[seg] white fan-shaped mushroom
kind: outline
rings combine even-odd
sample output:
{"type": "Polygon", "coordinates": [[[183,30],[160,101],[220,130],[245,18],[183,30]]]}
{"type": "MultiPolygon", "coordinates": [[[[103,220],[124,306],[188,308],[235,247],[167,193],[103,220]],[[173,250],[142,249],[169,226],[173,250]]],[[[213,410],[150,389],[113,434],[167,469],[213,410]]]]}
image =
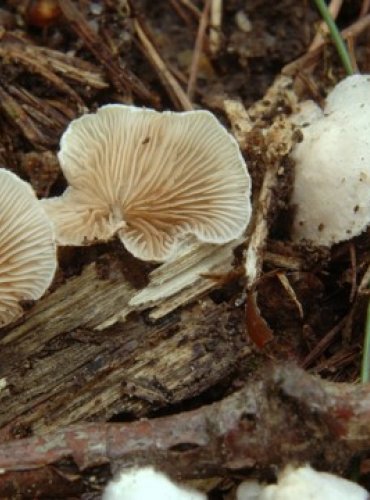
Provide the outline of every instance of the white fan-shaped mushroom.
{"type": "Polygon", "coordinates": [[[297,208],[293,229],[293,238],[297,241],[305,239],[319,245],[330,245],[348,239],[361,233],[370,223],[370,77],[366,75],[356,75],[347,78],[336,86],[328,98],[323,115],[313,106],[303,106],[302,113],[293,118],[296,124],[302,125],[303,141],[295,146],[292,155],[296,165],[296,173],[292,201],[297,208]]]}
{"type": "Polygon", "coordinates": [[[108,105],[99,109],[97,113],[85,115],[73,121],[62,137],[59,159],[69,186],[61,197],[44,200],[44,207],[55,224],[58,242],[63,245],[77,245],[110,238],[117,233],[125,246],[132,254],[143,260],[164,261],[173,256],[183,240],[192,236],[203,242],[224,243],[241,236],[250,219],[250,178],[236,142],[212,114],[206,111],[197,111],[181,113],[162,112],[122,105],[108,105]]]}
{"type": "Polygon", "coordinates": [[[23,300],[35,300],[41,297],[50,284],[54,275],[56,267],[56,252],[52,225],[36,197],[30,185],[23,181],[11,172],[0,168],[0,326],[3,326],[17,319],[23,312],[19,302],[23,300]]]}

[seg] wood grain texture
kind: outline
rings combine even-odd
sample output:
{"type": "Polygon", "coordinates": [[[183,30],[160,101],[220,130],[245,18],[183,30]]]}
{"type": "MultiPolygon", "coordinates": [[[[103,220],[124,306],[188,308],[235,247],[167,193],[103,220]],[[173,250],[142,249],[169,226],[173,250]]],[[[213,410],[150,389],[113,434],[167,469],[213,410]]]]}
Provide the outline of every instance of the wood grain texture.
{"type": "MultiPolygon", "coordinates": [[[[77,421],[90,420],[104,421],[119,413],[140,417],[153,410],[166,407],[198,395],[219,382],[234,370],[237,358],[249,352],[244,339],[243,308],[236,308],[225,303],[215,304],[210,298],[198,299],[200,293],[215,285],[212,281],[196,274],[194,288],[186,286],[178,290],[179,295],[186,293],[185,302],[194,302],[178,311],[173,310],[183,303],[177,294],[169,296],[167,286],[163,302],[159,298],[160,284],[156,290],[158,308],[164,307],[167,315],[156,321],[146,312],[140,313],[141,309],[146,309],[144,302],[139,300],[136,313],[134,307],[127,308],[131,315],[123,322],[118,322],[104,329],[94,329],[128,305],[130,299],[140,292],[125,278],[120,259],[109,254],[105,260],[104,268],[97,262],[87,265],[79,276],[72,277],[35,305],[28,313],[20,324],[10,329],[0,340],[0,440],[48,431],[77,421]]],[[[152,272],[163,283],[174,275],[160,273],[159,268],[152,272]]],[[[182,271],[175,265],[176,273],[181,276],[182,271]]],[[[185,266],[182,272],[190,273],[185,266]]]]}

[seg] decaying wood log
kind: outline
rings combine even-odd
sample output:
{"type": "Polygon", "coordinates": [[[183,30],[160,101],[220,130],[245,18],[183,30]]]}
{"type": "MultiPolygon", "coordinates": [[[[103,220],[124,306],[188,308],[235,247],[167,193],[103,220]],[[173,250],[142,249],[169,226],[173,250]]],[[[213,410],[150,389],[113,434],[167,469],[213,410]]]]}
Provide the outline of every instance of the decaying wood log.
{"type": "Polygon", "coordinates": [[[40,46],[37,46],[16,36],[11,33],[8,33],[1,38],[0,55],[0,59],[8,61],[15,62],[29,68],[32,73],[38,72],[45,79],[49,78],[50,83],[57,89],[69,95],[79,101],[80,99],[71,88],[61,78],[73,83],[74,85],[95,89],[105,89],[110,86],[105,80],[100,69],[92,64],[74,56],[65,54],[59,51],[40,46]],[[50,67],[59,76],[58,78],[50,71],[50,67]]]}
{"type": "Polygon", "coordinates": [[[55,432],[0,445],[0,494],[12,494],[16,491],[24,491],[24,475],[32,475],[34,488],[50,494],[54,491],[54,476],[64,479],[64,495],[68,489],[68,481],[72,492],[91,476],[101,476],[109,470],[114,474],[117,470],[135,465],[152,464],[176,477],[189,478],[229,474],[250,467],[282,466],[293,460],[298,463],[307,461],[337,471],[343,470],[355,453],[368,449],[370,438],[370,387],[366,385],[336,384],[316,378],[293,366],[267,366],[239,391],[221,401],[192,411],[150,420],[142,420],[125,424],[82,424],[59,429],[55,432]],[[50,482],[44,481],[49,476],[50,482]]]}
{"type": "Polygon", "coordinates": [[[197,299],[215,286],[215,282],[201,274],[227,272],[232,268],[233,248],[237,242],[220,247],[205,244],[178,261],[164,264],[154,269],[148,277],[148,285],[144,286],[145,265],[129,257],[127,253],[121,258],[112,252],[86,267],[79,276],[72,277],[36,304],[16,326],[10,327],[0,340],[0,441],[32,432],[39,433],[78,421],[96,419],[106,420],[116,414],[123,413],[139,417],[156,408],[164,407],[195,396],[221,381],[235,370],[236,360],[250,352],[245,344],[243,307],[237,308],[226,303],[215,304],[210,298],[197,299]],[[189,306],[176,313],[176,308],[190,302],[189,306]],[[149,312],[139,313],[149,308],[149,312]]]}
{"type": "MultiPolygon", "coordinates": [[[[108,88],[109,84],[105,81],[101,69],[77,57],[39,46],[34,45],[30,40],[24,39],[16,32],[5,32],[0,34],[0,67],[2,74],[2,80],[0,88],[0,110],[7,118],[10,123],[14,123],[31,144],[38,150],[48,149],[57,145],[61,135],[71,120],[86,109],[85,99],[90,98],[101,90],[108,88]],[[50,94],[51,88],[53,97],[41,97],[37,88],[31,85],[24,87],[24,80],[17,81],[12,74],[16,65],[18,72],[40,79],[50,94]],[[59,95],[68,96],[68,100],[58,100],[59,95]]],[[[16,143],[16,132],[12,140],[16,143]]]]}

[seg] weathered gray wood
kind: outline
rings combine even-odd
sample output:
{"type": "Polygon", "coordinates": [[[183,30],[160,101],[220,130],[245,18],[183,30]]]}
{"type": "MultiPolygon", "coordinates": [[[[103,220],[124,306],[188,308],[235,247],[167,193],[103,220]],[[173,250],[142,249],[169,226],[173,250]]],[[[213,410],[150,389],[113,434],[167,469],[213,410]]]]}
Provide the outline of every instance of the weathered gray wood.
{"type": "Polygon", "coordinates": [[[227,249],[204,248],[199,252],[200,260],[184,257],[183,265],[167,264],[153,271],[147,294],[153,300],[148,300],[147,306],[157,306],[157,322],[150,318],[150,311],[141,313],[146,304],[141,298],[135,306],[128,303],[139,294],[145,295],[145,291],[136,289],[126,280],[119,257],[107,256],[108,269],[103,278],[100,267],[94,263],[87,266],[80,275],[70,279],[40,301],[28,312],[20,324],[10,329],[0,340],[0,430],[2,438],[30,432],[42,432],[82,420],[105,420],[120,412],[141,416],[150,410],[163,407],[195,396],[220,381],[234,369],[237,359],[247,353],[244,337],[244,310],[225,304],[216,305],[210,298],[199,298],[200,294],[215,286],[214,281],[200,276],[200,271],[228,272],[232,259],[232,246],[227,249]],[[124,322],[116,322],[123,309],[132,313],[124,322]],[[178,293],[170,296],[168,282],[181,284],[174,288],[178,293]],[[116,323],[102,330],[104,322],[113,323],[112,317],[116,323]],[[174,311],[177,306],[192,301],[190,305],[174,311]]]}

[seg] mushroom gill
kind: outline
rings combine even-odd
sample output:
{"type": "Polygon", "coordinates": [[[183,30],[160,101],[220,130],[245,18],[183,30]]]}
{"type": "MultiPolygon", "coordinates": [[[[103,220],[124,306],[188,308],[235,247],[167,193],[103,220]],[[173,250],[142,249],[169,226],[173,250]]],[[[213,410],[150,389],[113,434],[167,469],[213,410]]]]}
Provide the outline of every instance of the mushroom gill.
{"type": "Polygon", "coordinates": [[[56,267],[56,250],[52,226],[30,185],[23,181],[11,172],[5,169],[0,169],[0,327],[12,322],[22,315],[23,311],[19,302],[23,300],[35,300],[41,297],[52,281],[56,267]]]}
{"type": "Polygon", "coordinates": [[[58,243],[62,245],[80,245],[108,239],[117,234],[127,249],[135,256],[143,260],[164,261],[175,256],[184,240],[193,237],[202,242],[221,244],[241,236],[249,221],[251,212],[250,197],[250,178],[236,141],[209,111],[196,111],[180,113],[162,112],[123,105],[106,105],[93,114],[87,114],[73,121],[62,137],[59,159],[69,186],[61,197],[43,200],[44,207],[55,225],[58,243]]]}

